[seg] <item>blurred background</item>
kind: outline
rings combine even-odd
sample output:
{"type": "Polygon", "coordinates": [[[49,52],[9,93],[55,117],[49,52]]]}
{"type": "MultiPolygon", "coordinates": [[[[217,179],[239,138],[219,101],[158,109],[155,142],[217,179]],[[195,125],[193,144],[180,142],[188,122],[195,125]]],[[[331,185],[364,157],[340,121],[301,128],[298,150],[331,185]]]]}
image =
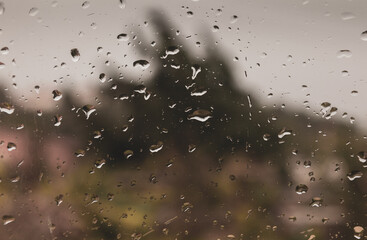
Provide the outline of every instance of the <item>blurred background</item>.
{"type": "Polygon", "coordinates": [[[367,74],[363,66],[367,56],[367,16],[363,13],[367,6],[366,1],[238,1],[183,0],[179,1],[110,0],[106,1],[10,1],[0,0],[0,218],[0,239],[259,239],[363,239],[366,217],[364,169],[367,165],[366,128],[367,112],[364,107],[367,74]]]}

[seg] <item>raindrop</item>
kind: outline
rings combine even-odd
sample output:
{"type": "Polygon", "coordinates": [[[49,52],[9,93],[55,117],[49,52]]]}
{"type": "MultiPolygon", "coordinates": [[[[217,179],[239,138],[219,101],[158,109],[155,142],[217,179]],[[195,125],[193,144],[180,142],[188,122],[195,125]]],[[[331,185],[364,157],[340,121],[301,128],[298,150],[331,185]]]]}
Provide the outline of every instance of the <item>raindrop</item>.
{"type": "Polygon", "coordinates": [[[127,160],[128,159],[133,156],[133,151],[131,150],[128,150],[124,151],[124,156],[127,160]]]}
{"type": "Polygon", "coordinates": [[[11,142],[8,142],[7,146],[7,150],[10,151],[8,152],[16,150],[16,148],[17,148],[15,143],[11,142]]]}
{"type": "Polygon", "coordinates": [[[88,1],[86,1],[82,3],[82,8],[85,9],[86,9],[90,6],[90,2],[88,1]]]}
{"type": "Polygon", "coordinates": [[[354,232],[354,237],[357,239],[361,239],[363,237],[364,233],[364,228],[360,226],[356,226],[353,228],[354,232]]]}
{"type": "Polygon", "coordinates": [[[159,141],[158,143],[150,146],[149,150],[151,153],[155,153],[160,151],[163,147],[163,142],[159,141]]]}
{"type": "Polygon", "coordinates": [[[105,82],[107,78],[105,73],[101,73],[99,76],[100,82],[104,83],[105,82]]]}
{"type": "Polygon", "coordinates": [[[192,153],[193,152],[196,150],[196,145],[194,144],[189,144],[188,148],[188,152],[192,153]]]}
{"type": "Polygon", "coordinates": [[[37,15],[39,11],[38,8],[32,8],[30,9],[28,14],[30,14],[28,15],[33,17],[37,15]]]}
{"type": "Polygon", "coordinates": [[[86,117],[86,119],[89,119],[90,115],[97,110],[95,108],[93,105],[86,104],[88,105],[84,105],[82,108],[82,111],[85,113],[86,117]]]}
{"type": "Polygon", "coordinates": [[[342,13],[341,14],[342,20],[346,21],[349,20],[354,19],[355,17],[353,13],[349,12],[344,12],[342,13]]]}
{"type": "Polygon", "coordinates": [[[167,48],[165,52],[165,54],[166,55],[162,56],[162,60],[163,59],[167,58],[167,56],[172,55],[177,55],[175,54],[179,53],[180,50],[179,49],[177,46],[171,46],[167,48]]]}
{"type": "Polygon", "coordinates": [[[321,207],[323,203],[323,199],[319,197],[316,197],[312,198],[310,205],[312,207],[321,207]]]}
{"type": "Polygon", "coordinates": [[[187,213],[191,213],[192,208],[193,210],[193,205],[191,203],[187,202],[185,202],[181,207],[181,211],[187,213]]]}
{"type": "Polygon", "coordinates": [[[196,97],[205,95],[207,92],[207,90],[203,88],[196,88],[190,93],[192,97],[193,96],[197,96],[196,97]]]}
{"type": "Polygon", "coordinates": [[[337,58],[341,59],[342,58],[351,58],[352,56],[352,52],[349,50],[341,50],[337,52],[337,58]]]}
{"type": "Polygon", "coordinates": [[[238,20],[238,16],[237,15],[233,15],[231,19],[231,22],[232,24],[237,22],[238,20]]]}
{"type": "Polygon", "coordinates": [[[298,195],[299,193],[299,195],[307,193],[308,189],[308,187],[304,184],[301,184],[297,185],[295,190],[298,195]]]}
{"type": "Polygon", "coordinates": [[[141,84],[142,85],[139,85],[134,88],[134,92],[136,92],[142,94],[146,93],[146,89],[145,85],[141,84]]]}
{"type": "Polygon", "coordinates": [[[7,47],[3,47],[4,48],[1,48],[0,52],[2,53],[0,54],[7,55],[9,52],[9,48],[7,47]]]}
{"type": "Polygon", "coordinates": [[[209,119],[212,118],[212,113],[210,111],[202,109],[198,109],[200,110],[195,110],[193,113],[188,116],[188,120],[196,120],[201,122],[205,122],[209,119]]]}
{"type": "Polygon", "coordinates": [[[1,69],[5,68],[5,64],[2,62],[0,62],[0,69],[1,69]]]}
{"type": "Polygon", "coordinates": [[[266,133],[263,135],[263,140],[265,141],[269,141],[271,137],[270,134],[266,133]]]}
{"type": "Polygon", "coordinates": [[[63,196],[64,195],[60,194],[59,195],[55,197],[55,201],[57,206],[60,206],[63,201],[63,196]]]}
{"type": "Polygon", "coordinates": [[[138,60],[133,62],[133,67],[137,67],[138,66],[143,69],[145,70],[146,69],[150,66],[150,63],[148,61],[144,60],[138,60]]]}
{"type": "Polygon", "coordinates": [[[292,133],[292,131],[291,130],[287,130],[284,128],[279,132],[278,137],[279,139],[280,137],[280,139],[284,137],[285,136],[293,134],[292,133]]]}
{"type": "Polygon", "coordinates": [[[0,2],[0,16],[4,14],[5,12],[5,6],[3,2],[0,2]]]}
{"type": "Polygon", "coordinates": [[[192,79],[195,79],[197,77],[198,73],[202,72],[201,71],[201,67],[199,65],[195,64],[191,67],[192,71],[192,79]]]}
{"type": "Polygon", "coordinates": [[[85,150],[81,149],[79,149],[75,151],[74,155],[77,157],[84,157],[85,155],[85,150]]]}
{"type": "Polygon", "coordinates": [[[4,112],[8,114],[12,114],[15,110],[14,106],[6,102],[2,102],[4,103],[0,103],[0,112],[4,112]]]}
{"type": "Polygon", "coordinates": [[[80,53],[78,49],[76,48],[72,48],[70,52],[71,52],[72,60],[75,62],[79,61],[80,57],[80,53]]]}
{"type": "Polygon", "coordinates": [[[126,7],[126,0],[119,0],[119,6],[122,10],[123,9],[126,7]]]}
{"type": "Polygon", "coordinates": [[[53,100],[55,101],[59,101],[62,97],[62,93],[61,92],[57,90],[53,90],[52,92],[53,96],[53,100]]]}
{"type": "Polygon", "coordinates": [[[3,225],[6,225],[15,221],[15,218],[13,216],[9,215],[3,215],[2,219],[3,223],[3,225]]]}
{"type": "Polygon", "coordinates": [[[117,38],[119,41],[128,41],[129,38],[127,34],[126,33],[122,33],[118,35],[117,38]]]}
{"type": "Polygon", "coordinates": [[[57,115],[54,116],[54,126],[60,126],[61,124],[62,116],[57,114],[57,115]]]}
{"type": "Polygon", "coordinates": [[[95,167],[99,169],[102,168],[103,165],[106,164],[106,160],[104,159],[98,159],[100,160],[96,160],[95,165],[95,167]]]}
{"type": "Polygon", "coordinates": [[[364,174],[360,171],[354,170],[350,172],[347,174],[347,176],[350,181],[354,181],[354,180],[362,177],[363,175],[364,174]]]}
{"type": "Polygon", "coordinates": [[[360,40],[367,41],[367,31],[363,31],[365,32],[362,32],[360,38],[362,39],[360,40]]]}
{"type": "Polygon", "coordinates": [[[358,160],[362,163],[365,163],[367,160],[367,153],[363,151],[362,151],[358,153],[357,156],[358,160]]]}

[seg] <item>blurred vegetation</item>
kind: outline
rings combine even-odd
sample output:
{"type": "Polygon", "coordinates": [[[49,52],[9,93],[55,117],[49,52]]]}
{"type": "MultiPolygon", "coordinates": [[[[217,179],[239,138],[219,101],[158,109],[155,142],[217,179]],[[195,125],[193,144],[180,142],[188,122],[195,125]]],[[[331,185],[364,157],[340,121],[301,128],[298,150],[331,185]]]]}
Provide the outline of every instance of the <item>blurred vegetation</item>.
{"type": "MultiPolygon", "coordinates": [[[[332,119],[293,113],[280,106],[262,107],[252,95],[237,89],[230,69],[214,43],[208,44],[205,59],[198,60],[184,45],[161,15],[153,13],[154,25],[160,40],[154,50],[149,52],[151,61],[159,61],[157,73],[150,81],[143,85],[120,79],[118,72],[105,74],[113,80],[105,83],[98,97],[100,104],[88,107],[97,109],[86,119],[85,108],[72,98],[72,92],[64,92],[58,109],[38,115],[33,111],[17,111],[20,107],[12,114],[0,113],[2,133],[0,139],[15,135],[15,143],[21,138],[27,140],[28,151],[25,158],[15,159],[13,155],[3,155],[0,165],[0,214],[14,216],[15,221],[0,227],[1,239],[311,239],[314,234],[317,239],[352,238],[354,226],[365,226],[365,188],[363,178],[349,181],[346,173],[364,168],[356,156],[365,146],[365,140],[355,128],[332,119]],[[308,192],[298,196],[295,189],[298,184],[308,185],[308,192]],[[323,204],[319,207],[310,206],[313,197],[323,198],[323,204]],[[56,159],[49,159],[48,148],[59,149],[56,159]],[[205,121],[197,121],[191,117],[202,114],[210,117],[205,121]],[[62,115],[61,126],[54,126],[54,115],[62,115]],[[178,48],[179,52],[165,57],[166,51],[178,48]],[[24,130],[16,130],[15,124],[24,124],[24,130]],[[201,70],[194,79],[192,69],[201,70]],[[28,134],[18,135],[22,131],[28,134]],[[281,136],[285,131],[289,135],[281,136]]],[[[3,90],[0,94],[0,103],[12,102],[11,96],[3,90]]],[[[146,55],[148,47],[142,43],[141,49],[146,55]]],[[[7,141],[0,146],[5,150],[7,141]]],[[[14,152],[23,150],[19,147],[14,152]]]]}

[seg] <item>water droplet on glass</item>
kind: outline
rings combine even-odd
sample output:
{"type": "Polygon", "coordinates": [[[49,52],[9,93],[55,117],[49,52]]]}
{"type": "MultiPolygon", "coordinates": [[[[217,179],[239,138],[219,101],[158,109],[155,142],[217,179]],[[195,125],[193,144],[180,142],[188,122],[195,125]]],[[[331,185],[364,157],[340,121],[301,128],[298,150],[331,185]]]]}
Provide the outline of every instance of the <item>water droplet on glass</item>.
{"type": "Polygon", "coordinates": [[[363,151],[362,151],[358,153],[357,156],[358,159],[361,163],[365,163],[367,160],[367,152],[363,151]]]}
{"type": "Polygon", "coordinates": [[[298,186],[297,184],[295,191],[296,189],[296,193],[300,195],[300,194],[304,194],[307,193],[308,189],[308,187],[304,184],[299,184],[298,186]]]}
{"type": "Polygon", "coordinates": [[[64,195],[60,194],[59,195],[55,197],[55,201],[57,206],[60,206],[63,201],[63,196],[64,195]]]}
{"type": "Polygon", "coordinates": [[[357,239],[361,239],[363,237],[364,233],[364,228],[360,226],[356,226],[353,228],[354,232],[354,237],[357,239]]]}
{"type": "Polygon", "coordinates": [[[4,14],[5,12],[5,6],[3,2],[0,2],[0,16],[4,14]]]}
{"type": "Polygon", "coordinates": [[[118,35],[117,38],[119,41],[128,41],[129,38],[127,34],[126,33],[122,33],[118,35]]]}
{"type": "Polygon", "coordinates": [[[191,203],[187,202],[185,202],[181,207],[181,211],[187,213],[191,213],[192,208],[193,210],[193,205],[191,203]]]}
{"type": "Polygon", "coordinates": [[[126,7],[126,0],[119,0],[119,6],[122,10],[123,9],[126,7]]]}
{"type": "Polygon", "coordinates": [[[146,60],[138,60],[133,62],[133,67],[137,67],[138,66],[143,69],[145,70],[146,69],[150,66],[150,63],[146,60]]]}
{"type": "Polygon", "coordinates": [[[136,92],[142,94],[146,93],[146,86],[142,84],[140,85],[139,85],[134,88],[134,92],[136,92]]]}
{"type": "Polygon", "coordinates": [[[62,97],[62,93],[61,92],[57,90],[53,90],[52,92],[53,96],[53,100],[55,101],[59,101],[62,97]]]}
{"type": "Polygon", "coordinates": [[[8,142],[7,146],[7,150],[10,151],[8,152],[16,150],[16,144],[12,142],[8,142]]]}
{"type": "Polygon", "coordinates": [[[124,156],[127,160],[128,159],[133,156],[133,151],[131,150],[125,150],[124,152],[124,156]]]}
{"type": "Polygon", "coordinates": [[[160,151],[163,147],[163,142],[159,141],[158,143],[150,146],[149,150],[151,153],[155,153],[160,151]]]}
{"type": "Polygon", "coordinates": [[[97,110],[95,108],[93,105],[86,104],[88,105],[84,105],[82,108],[82,111],[85,113],[86,117],[86,119],[89,119],[90,115],[97,110]]]}
{"type": "Polygon", "coordinates": [[[84,157],[85,155],[85,150],[81,149],[79,149],[75,151],[74,155],[77,157],[84,157]]]}
{"type": "Polygon", "coordinates": [[[270,134],[266,133],[263,135],[263,140],[265,141],[269,141],[271,137],[270,134]]]}
{"type": "Polygon", "coordinates": [[[344,12],[342,13],[341,14],[342,20],[346,21],[349,20],[354,19],[355,17],[353,13],[349,12],[344,12]]]}
{"type": "Polygon", "coordinates": [[[6,225],[15,221],[15,218],[13,216],[9,215],[3,215],[2,219],[3,223],[3,225],[6,225]]]}
{"type": "Polygon", "coordinates": [[[70,52],[71,52],[72,60],[75,62],[79,61],[80,57],[80,53],[78,49],[76,48],[72,48],[70,52]]]}
{"type": "Polygon", "coordinates": [[[28,15],[33,17],[37,15],[39,11],[38,8],[32,8],[30,9],[28,14],[30,14],[28,15]]]}
{"type": "Polygon", "coordinates": [[[207,90],[203,88],[195,88],[190,94],[192,95],[190,96],[195,96],[197,97],[205,95],[207,92],[207,90]]]}
{"type": "Polygon", "coordinates": [[[4,112],[8,114],[12,114],[15,110],[14,106],[6,102],[2,102],[4,103],[0,103],[0,112],[4,112]]]}
{"type": "Polygon", "coordinates": [[[57,115],[54,116],[54,126],[60,126],[61,124],[62,116],[57,114],[57,115]]]}
{"type": "Polygon", "coordinates": [[[360,38],[362,39],[360,40],[367,41],[367,31],[363,31],[365,32],[362,32],[360,38]]]}
{"type": "Polygon", "coordinates": [[[5,64],[2,62],[0,62],[0,69],[1,69],[5,68],[5,64]]]}
{"type": "Polygon", "coordinates": [[[88,1],[86,1],[82,3],[82,8],[85,9],[86,9],[90,6],[90,2],[88,1]]]}
{"type": "Polygon", "coordinates": [[[193,152],[196,150],[196,145],[194,144],[189,144],[188,148],[188,152],[192,153],[193,152]]]}
{"type": "Polygon", "coordinates": [[[354,170],[350,172],[347,174],[347,176],[350,181],[354,181],[354,180],[362,177],[363,175],[364,174],[360,171],[354,170]]]}
{"type": "Polygon", "coordinates": [[[316,197],[312,198],[310,205],[312,207],[321,207],[323,203],[323,199],[319,197],[316,197]]]}
{"type": "Polygon", "coordinates": [[[280,139],[284,137],[285,136],[293,134],[292,133],[292,131],[290,130],[286,130],[284,127],[278,134],[278,138],[280,138],[280,139]]]}
{"type": "Polygon", "coordinates": [[[192,79],[195,79],[197,76],[201,71],[201,67],[199,65],[195,64],[191,67],[192,71],[192,79]]]}
{"type": "Polygon", "coordinates": [[[198,109],[200,110],[195,110],[193,113],[188,116],[188,120],[196,120],[201,122],[205,122],[209,119],[212,118],[212,113],[210,111],[202,109],[198,109]]]}
{"type": "Polygon", "coordinates": [[[95,165],[95,167],[99,169],[102,168],[103,165],[106,164],[106,160],[104,159],[98,159],[100,160],[96,160],[95,165]]]}
{"type": "Polygon", "coordinates": [[[351,58],[352,56],[352,52],[349,50],[341,50],[337,52],[337,58],[341,59],[342,58],[351,58]]]}
{"type": "Polygon", "coordinates": [[[4,48],[1,48],[0,52],[2,53],[0,54],[7,55],[9,52],[9,48],[7,47],[3,47],[4,48]]]}
{"type": "Polygon", "coordinates": [[[358,91],[357,90],[353,90],[352,92],[351,90],[351,95],[354,96],[358,96],[358,91]]]}
{"type": "Polygon", "coordinates": [[[180,50],[179,49],[177,46],[171,46],[167,48],[165,52],[165,55],[161,57],[164,59],[168,57],[170,55],[177,55],[175,54],[179,53],[180,50]]]}

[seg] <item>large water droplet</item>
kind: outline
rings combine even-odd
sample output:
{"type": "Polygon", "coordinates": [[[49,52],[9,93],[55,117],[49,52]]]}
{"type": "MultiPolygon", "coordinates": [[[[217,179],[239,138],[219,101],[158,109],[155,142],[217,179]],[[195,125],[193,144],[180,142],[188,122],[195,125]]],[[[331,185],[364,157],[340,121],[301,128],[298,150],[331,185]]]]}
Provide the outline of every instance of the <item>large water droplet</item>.
{"type": "Polygon", "coordinates": [[[166,49],[165,54],[166,55],[162,56],[162,59],[164,59],[168,57],[170,55],[177,55],[175,54],[179,53],[180,50],[179,49],[177,46],[171,46],[166,49]]]}
{"type": "Polygon", "coordinates": [[[347,174],[347,176],[350,181],[354,181],[354,180],[362,177],[363,175],[364,174],[360,171],[354,170],[350,172],[347,174]]]}
{"type": "Polygon", "coordinates": [[[9,52],[9,48],[7,47],[3,47],[4,48],[1,48],[0,52],[2,53],[0,54],[7,55],[9,52]]]}
{"type": "Polygon", "coordinates": [[[53,96],[53,100],[55,101],[59,101],[62,97],[62,93],[61,92],[57,90],[53,90],[52,92],[53,96]]]}
{"type": "Polygon", "coordinates": [[[9,215],[3,215],[2,219],[3,223],[3,225],[6,225],[15,221],[15,218],[13,216],[9,215]]]}
{"type": "Polygon", "coordinates": [[[15,110],[14,106],[6,102],[2,102],[4,103],[0,103],[0,112],[4,112],[8,114],[12,114],[15,110]]]}
{"type": "Polygon", "coordinates": [[[126,7],[126,0],[119,0],[119,6],[122,10],[123,9],[126,7]]]}
{"type": "Polygon", "coordinates": [[[188,120],[196,120],[201,122],[205,122],[209,119],[212,118],[212,113],[210,111],[202,109],[198,109],[200,110],[195,110],[193,113],[188,116],[188,120]]]}
{"type": "Polygon", "coordinates": [[[122,33],[118,35],[117,38],[119,41],[128,41],[129,38],[127,34],[126,33],[122,33]]]}
{"type": "Polygon", "coordinates": [[[367,31],[363,31],[365,32],[362,32],[360,38],[362,39],[360,40],[367,41],[367,31]]]}
{"type": "Polygon", "coordinates": [[[59,195],[55,197],[55,201],[57,206],[61,206],[60,205],[63,201],[63,196],[64,195],[60,194],[59,195]]]}
{"type": "Polygon", "coordinates": [[[98,159],[100,160],[96,160],[95,165],[95,167],[99,169],[102,168],[103,165],[106,164],[106,160],[104,159],[98,159]]]}
{"type": "Polygon", "coordinates": [[[84,105],[82,108],[82,111],[85,113],[86,117],[86,119],[89,119],[90,115],[97,110],[95,108],[93,105],[86,104],[88,105],[84,105]]]}
{"type": "Polygon", "coordinates": [[[5,12],[5,6],[3,2],[0,2],[0,16],[4,14],[5,12]]]}
{"type": "Polygon", "coordinates": [[[337,58],[351,58],[352,56],[352,52],[349,50],[341,50],[337,52],[337,58]]]}
{"type": "Polygon", "coordinates": [[[300,194],[304,194],[308,191],[308,187],[304,184],[299,184],[298,186],[297,184],[295,191],[296,189],[296,193],[300,195],[300,194]]]}
{"type": "Polygon", "coordinates": [[[8,152],[16,150],[16,144],[12,142],[8,142],[7,146],[7,150],[10,151],[8,152]]]}
{"type": "Polygon", "coordinates": [[[163,142],[159,141],[158,143],[150,146],[149,150],[151,153],[155,153],[160,151],[163,147],[163,142]]]}
{"type": "Polygon", "coordinates": [[[363,163],[365,163],[367,160],[367,152],[363,151],[362,151],[358,153],[357,156],[358,160],[363,163]]]}
{"type": "Polygon", "coordinates": [[[363,237],[364,233],[364,228],[360,226],[356,226],[353,228],[354,232],[354,237],[357,239],[361,239],[363,237]]]}
{"type": "Polygon", "coordinates": [[[191,67],[191,68],[193,72],[192,75],[192,79],[195,79],[197,76],[201,71],[201,67],[199,65],[195,64],[191,67]]]}
{"type": "Polygon", "coordinates": [[[54,116],[54,126],[60,126],[61,124],[62,116],[58,114],[54,116]]]}
{"type": "Polygon", "coordinates": [[[32,8],[30,9],[28,14],[30,14],[28,15],[33,17],[36,16],[39,12],[38,8],[32,8]]]}
{"type": "Polygon", "coordinates": [[[138,66],[143,69],[145,70],[146,69],[150,66],[150,63],[146,60],[138,60],[133,62],[133,67],[137,67],[138,66]]]}
{"type": "Polygon", "coordinates": [[[312,198],[310,205],[312,207],[321,207],[323,203],[323,199],[319,197],[316,197],[312,198]]]}
{"type": "Polygon", "coordinates": [[[80,57],[80,53],[78,49],[76,48],[72,48],[70,52],[71,52],[72,60],[75,62],[79,61],[80,57]]]}

